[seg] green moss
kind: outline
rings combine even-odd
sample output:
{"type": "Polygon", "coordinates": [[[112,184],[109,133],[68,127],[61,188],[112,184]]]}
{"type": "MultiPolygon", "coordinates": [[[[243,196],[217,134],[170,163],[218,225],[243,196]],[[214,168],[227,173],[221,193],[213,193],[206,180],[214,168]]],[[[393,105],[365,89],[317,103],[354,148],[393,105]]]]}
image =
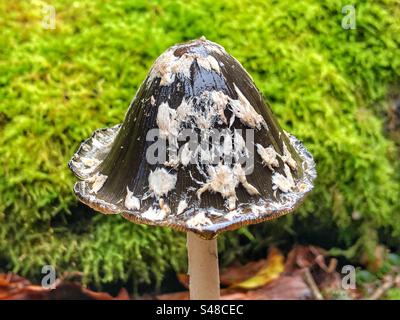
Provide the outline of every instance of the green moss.
{"type": "Polygon", "coordinates": [[[396,288],[391,288],[393,289],[389,289],[384,298],[386,300],[400,300],[400,289],[396,288]]]}
{"type": "Polygon", "coordinates": [[[32,276],[39,276],[42,264],[54,263],[58,271],[84,271],[86,281],[104,283],[131,277],[138,283],[160,278],[167,268],[184,269],[184,236],[169,230],[132,225],[120,218],[95,215],[88,209],[78,210],[72,191],[74,178],[65,165],[81,142],[96,128],[114,125],[122,121],[126,109],[152,62],[164,50],[174,43],[203,36],[223,44],[251,73],[285,129],[300,138],[315,156],[319,174],[315,191],[299,211],[300,216],[282,218],[278,222],[250,228],[254,238],[233,233],[222,244],[224,261],[229,261],[249,246],[261,248],[272,241],[282,241],[303,232],[317,240],[319,235],[333,233],[333,244],[343,249],[356,246],[357,250],[350,250],[354,257],[359,249],[371,247],[377,238],[367,236],[382,231],[398,236],[400,232],[399,183],[399,159],[394,145],[384,134],[382,112],[386,107],[385,101],[389,86],[398,84],[400,79],[399,26],[400,11],[395,1],[356,2],[357,26],[356,30],[343,30],[341,25],[343,1],[281,1],[204,0],[189,4],[179,1],[47,1],[57,9],[56,30],[46,30],[41,27],[42,3],[34,1],[3,1],[0,5],[0,187],[0,259],[7,264],[1,268],[32,276]],[[360,218],[353,221],[354,211],[360,218]]]}

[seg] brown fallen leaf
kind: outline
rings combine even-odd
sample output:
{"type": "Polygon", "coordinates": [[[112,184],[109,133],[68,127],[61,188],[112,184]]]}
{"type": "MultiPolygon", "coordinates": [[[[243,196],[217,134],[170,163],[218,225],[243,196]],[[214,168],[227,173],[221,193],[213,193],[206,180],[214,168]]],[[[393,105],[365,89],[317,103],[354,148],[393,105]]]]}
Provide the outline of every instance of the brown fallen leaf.
{"type": "Polygon", "coordinates": [[[155,296],[155,300],[189,300],[189,292],[187,291],[182,291],[184,292],[180,292],[168,293],[155,296]]]}
{"type": "Polygon", "coordinates": [[[189,275],[185,273],[178,273],[177,276],[178,281],[186,288],[188,289],[189,287],[189,275]]]}
{"type": "Polygon", "coordinates": [[[65,299],[74,300],[129,300],[129,295],[125,289],[121,289],[119,293],[116,297],[112,297],[110,294],[103,292],[96,292],[83,287],[76,283],[59,280],[56,281],[56,287],[54,290],[45,288],[41,286],[31,284],[28,280],[13,274],[0,274],[0,300],[67,300],[65,299]]]}
{"type": "Polygon", "coordinates": [[[295,245],[293,249],[289,253],[285,265],[285,272],[290,273],[298,269],[309,268],[317,263],[324,269],[329,269],[325,264],[324,259],[327,254],[323,249],[312,246],[295,245]]]}
{"type": "Polygon", "coordinates": [[[0,274],[0,298],[5,295],[17,290],[20,288],[30,285],[30,282],[24,278],[21,277],[10,273],[8,274],[0,274]]]}
{"type": "MultiPolygon", "coordinates": [[[[298,270],[309,271],[313,281],[315,281],[318,291],[322,293],[325,299],[331,299],[333,293],[342,291],[341,280],[340,274],[336,271],[337,265],[337,259],[333,258],[329,258],[327,252],[321,248],[310,246],[306,246],[296,245],[289,254],[285,266],[285,273],[290,274],[298,270]]],[[[348,290],[347,294],[352,297],[355,295],[348,290]]],[[[316,292],[316,288],[314,288],[314,292],[316,292]]]]}
{"type": "Polygon", "coordinates": [[[221,284],[229,286],[238,283],[242,282],[248,279],[256,274],[266,265],[267,261],[266,259],[261,259],[261,260],[249,262],[243,265],[227,267],[224,271],[220,276],[220,280],[221,284]]]}

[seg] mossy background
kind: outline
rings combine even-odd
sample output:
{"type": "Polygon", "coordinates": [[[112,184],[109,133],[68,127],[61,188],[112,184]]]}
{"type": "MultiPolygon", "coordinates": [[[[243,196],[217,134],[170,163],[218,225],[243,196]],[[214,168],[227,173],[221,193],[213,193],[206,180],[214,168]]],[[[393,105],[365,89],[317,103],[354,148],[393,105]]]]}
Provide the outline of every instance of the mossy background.
{"type": "Polygon", "coordinates": [[[400,243],[400,170],[399,151],[386,134],[384,127],[390,92],[400,93],[400,5],[396,0],[354,1],[356,12],[356,30],[346,30],[341,27],[343,1],[237,0],[166,1],[114,0],[78,1],[15,1],[0,1],[0,271],[11,271],[34,278],[40,277],[42,265],[53,264],[58,273],[79,271],[84,273],[84,282],[102,285],[130,280],[137,286],[142,283],[160,283],[167,270],[183,271],[186,263],[184,235],[167,229],[133,225],[117,216],[102,216],[77,203],[72,191],[75,179],[67,167],[67,162],[83,140],[96,129],[120,123],[131,100],[155,58],[172,44],[203,36],[221,44],[245,66],[271,105],[282,126],[302,140],[315,157],[319,174],[314,192],[295,214],[221,237],[220,245],[222,264],[260,254],[271,244],[286,245],[298,241],[321,245],[356,261],[362,253],[371,253],[378,241],[398,251],[400,243]],[[46,3],[56,7],[56,30],[45,30],[41,24],[46,13],[41,10],[46,3]]]}

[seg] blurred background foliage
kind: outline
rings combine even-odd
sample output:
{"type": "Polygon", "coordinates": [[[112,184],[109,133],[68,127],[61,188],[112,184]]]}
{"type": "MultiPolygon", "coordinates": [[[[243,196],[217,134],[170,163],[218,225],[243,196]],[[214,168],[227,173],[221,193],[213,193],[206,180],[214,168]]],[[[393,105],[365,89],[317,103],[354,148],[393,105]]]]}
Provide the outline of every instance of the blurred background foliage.
{"type": "Polygon", "coordinates": [[[143,283],[160,284],[165,272],[186,270],[185,235],[166,229],[134,225],[117,216],[102,216],[77,203],[72,191],[75,179],[66,164],[82,141],[96,129],[120,123],[131,100],[155,58],[172,44],[203,36],[221,44],[247,68],[284,128],[302,140],[315,157],[319,174],[314,192],[297,212],[273,222],[250,227],[222,236],[220,242],[222,264],[264,253],[270,244],[286,245],[303,242],[321,245],[356,262],[366,254],[372,256],[378,242],[398,251],[400,242],[399,173],[399,149],[384,129],[391,96],[400,94],[400,8],[397,0],[356,1],[356,30],[344,30],[341,26],[343,1],[238,0],[164,1],[119,0],[73,1],[3,1],[0,7],[0,270],[16,272],[26,276],[39,277],[42,265],[53,264],[59,272],[83,272],[86,283],[104,284],[130,280],[137,286],[143,283]],[[56,8],[56,30],[47,30],[42,27],[45,3],[56,8]]]}

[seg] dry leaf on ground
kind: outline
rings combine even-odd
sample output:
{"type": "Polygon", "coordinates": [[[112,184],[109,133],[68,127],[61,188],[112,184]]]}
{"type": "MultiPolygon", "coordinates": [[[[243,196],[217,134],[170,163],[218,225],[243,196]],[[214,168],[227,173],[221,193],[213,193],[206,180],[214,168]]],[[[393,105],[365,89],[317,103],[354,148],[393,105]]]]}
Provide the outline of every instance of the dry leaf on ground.
{"type": "Polygon", "coordinates": [[[248,279],[256,274],[266,265],[267,261],[266,259],[261,259],[261,260],[249,262],[243,265],[229,267],[220,274],[220,280],[221,284],[229,286],[238,283],[242,282],[248,279]]]}
{"type": "Polygon", "coordinates": [[[83,287],[76,283],[66,282],[59,280],[56,281],[56,287],[54,290],[45,288],[41,286],[31,284],[28,280],[13,274],[0,274],[0,300],[62,300],[66,299],[81,300],[128,300],[129,296],[126,290],[122,289],[116,297],[112,297],[110,294],[103,292],[96,292],[83,287]]]}
{"type": "Polygon", "coordinates": [[[231,285],[231,288],[239,288],[248,290],[258,288],[266,285],[272,281],[278,278],[284,270],[284,257],[278,249],[274,247],[270,249],[265,265],[253,276],[245,280],[231,285]]]}

